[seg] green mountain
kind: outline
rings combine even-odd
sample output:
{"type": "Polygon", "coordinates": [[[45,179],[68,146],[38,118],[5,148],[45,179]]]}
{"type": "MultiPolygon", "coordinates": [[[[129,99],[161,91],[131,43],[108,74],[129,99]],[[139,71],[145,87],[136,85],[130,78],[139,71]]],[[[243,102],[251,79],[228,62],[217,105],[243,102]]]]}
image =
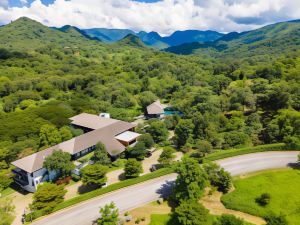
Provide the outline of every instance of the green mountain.
{"type": "Polygon", "coordinates": [[[106,43],[109,43],[118,41],[122,39],[128,35],[129,34],[134,34],[136,33],[131,30],[127,29],[116,29],[98,28],[94,28],[90,29],[84,29],[83,31],[88,35],[92,37],[95,37],[106,43]]]}
{"type": "Polygon", "coordinates": [[[298,50],[300,43],[300,21],[291,21],[289,22],[285,22],[269,25],[256,30],[240,33],[230,33],[211,43],[193,43],[167,48],[166,51],[181,54],[191,54],[208,55],[216,57],[222,57],[226,55],[233,57],[237,55],[241,57],[257,55],[264,55],[271,54],[274,56],[289,52],[298,50]]]}
{"type": "Polygon", "coordinates": [[[18,49],[16,50],[25,49],[36,49],[43,46],[48,45],[56,45],[62,47],[72,47],[81,45],[87,42],[85,41],[91,39],[83,34],[77,29],[73,27],[69,26],[65,26],[62,30],[52,29],[43,25],[40,23],[25,17],[22,17],[17,20],[7,25],[0,27],[0,46],[10,49],[18,49]]]}
{"type": "Polygon", "coordinates": [[[128,35],[124,37],[124,38],[119,41],[115,43],[115,45],[128,46],[132,47],[145,48],[147,47],[138,37],[132,34],[128,34],[128,35]]]}

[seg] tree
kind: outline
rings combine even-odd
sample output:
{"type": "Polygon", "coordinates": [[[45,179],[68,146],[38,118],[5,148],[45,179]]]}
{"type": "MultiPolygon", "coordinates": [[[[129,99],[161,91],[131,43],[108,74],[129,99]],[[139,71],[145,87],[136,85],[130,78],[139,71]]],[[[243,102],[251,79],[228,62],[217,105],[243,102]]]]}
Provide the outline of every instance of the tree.
{"type": "Polygon", "coordinates": [[[268,222],[267,223],[266,225],[288,225],[288,223],[285,216],[283,214],[277,215],[276,215],[272,213],[269,215],[264,219],[268,222]]]}
{"type": "Polygon", "coordinates": [[[210,142],[203,140],[197,140],[195,144],[195,148],[200,152],[205,153],[210,153],[212,149],[212,146],[210,142]]]}
{"type": "Polygon", "coordinates": [[[2,172],[0,174],[0,192],[10,186],[10,185],[13,181],[13,180],[9,174],[6,174],[2,172]]]}
{"type": "Polygon", "coordinates": [[[84,185],[93,185],[102,186],[107,180],[106,174],[108,171],[108,167],[99,164],[95,164],[93,165],[88,165],[81,170],[82,177],[82,181],[84,185]]]}
{"type": "Polygon", "coordinates": [[[65,177],[71,174],[71,172],[75,167],[72,161],[71,160],[71,155],[68,153],[61,150],[55,150],[52,154],[45,158],[44,164],[43,166],[49,171],[54,171],[58,172],[58,175],[64,177],[65,177]]]}
{"type": "Polygon", "coordinates": [[[70,128],[66,126],[64,126],[60,128],[59,131],[62,141],[66,141],[71,139],[73,136],[72,132],[70,128]]]}
{"type": "Polygon", "coordinates": [[[136,159],[131,158],[129,159],[128,159],[125,165],[125,167],[124,169],[126,178],[132,178],[137,177],[143,172],[142,163],[136,160],[136,159]]]}
{"type": "Polygon", "coordinates": [[[204,189],[206,185],[206,175],[205,173],[196,160],[188,158],[184,158],[178,165],[174,171],[178,174],[173,191],[172,197],[176,202],[180,202],[186,200],[192,200],[197,201],[202,196],[204,189]]]}
{"type": "Polygon", "coordinates": [[[111,160],[108,155],[105,145],[99,142],[99,143],[96,144],[96,147],[94,152],[93,161],[102,165],[109,166],[111,164],[111,160]]]}
{"type": "Polygon", "coordinates": [[[97,224],[100,225],[118,225],[119,219],[119,214],[118,210],[113,202],[109,203],[111,204],[106,204],[104,207],[100,208],[100,212],[101,216],[100,217],[97,221],[97,224]]]}
{"type": "Polygon", "coordinates": [[[0,198],[0,225],[9,225],[13,222],[14,216],[14,212],[15,208],[12,203],[12,199],[10,198],[0,198]]]}
{"type": "Polygon", "coordinates": [[[40,141],[39,142],[40,147],[49,147],[59,143],[62,142],[62,139],[58,130],[54,125],[46,124],[41,127],[39,137],[40,141]]]}
{"type": "Polygon", "coordinates": [[[175,154],[174,156],[175,151],[176,150],[171,147],[167,146],[166,148],[165,146],[158,160],[158,162],[162,164],[164,166],[169,166],[174,159],[175,159],[175,154]]]}
{"type": "Polygon", "coordinates": [[[166,140],[168,136],[169,133],[165,125],[162,121],[155,121],[151,122],[149,127],[147,127],[147,132],[149,132],[153,138],[156,143],[158,143],[166,140]]]}
{"type": "Polygon", "coordinates": [[[222,168],[218,165],[214,163],[209,163],[204,165],[204,169],[211,184],[212,185],[218,188],[218,190],[224,192],[222,193],[227,193],[230,189],[232,185],[232,179],[229,173],[222,168]]]}
{"type": "Polygon", "coordinates": [[[154,144],[154,142],[153,137],[149,134],[144,134],[140,136],[140,138],[139,136],[137,140],[140,142],[143,142],[144,143],[146,148],[150,149],[154,144]]]}
{"type": "Polygon", "coordinates": [[[175,210],[174,216],[181,225],[207,225],[209,221],[209,214],[207,209],[205,208],[199,203],[195,201],[183,201],[175,210]]]}
{"type": "Polygon", "coordinates": [[[129,147],[125,153],[127,158],[134,158],[138,160],[143,160],[145,157],[147,153],[147,152],[144,142],[140,142],[136,143],[136,145],[130,148],[129,147]]]}
{"type": "Polygon", "coordinates": [[[228,214],[222,214],[221,217],[220,216],[216,222],[215,221],[213,225],[244,225],[244,221],[241,219],[235,217],[235,216],[228,214]]]}
{"type": "Polygon", "coordinates": [[[175,128],[175,134],[178,145],[180,147],[184,146],[187,142],[189,138],[191,138],[193,134],[193,130],[195,126],[194,125],[190,119],[183,119],[179,121],[179,122],[175,128]]]}
{"type": "Polygon", "coordinates": [[[139,103],[142,108],[143,111],[146,112],[146,108],[156,100],[158,99],[157,96],[150,91],[145,91],[141,93],[140,93],[138,97],[139,103]]]}
{"type": "Polygon", "coordinates": [[[46,212],[51,212],[56,205],[64,201],[64,195],[65,195],[67,191],[65,190],[63,185],[58,185],[51,183],[42,183],[44,184],[38,186],[37,190],[33,195],[33,201],[30,207],[33,210],[43,210],[46,212]]]}

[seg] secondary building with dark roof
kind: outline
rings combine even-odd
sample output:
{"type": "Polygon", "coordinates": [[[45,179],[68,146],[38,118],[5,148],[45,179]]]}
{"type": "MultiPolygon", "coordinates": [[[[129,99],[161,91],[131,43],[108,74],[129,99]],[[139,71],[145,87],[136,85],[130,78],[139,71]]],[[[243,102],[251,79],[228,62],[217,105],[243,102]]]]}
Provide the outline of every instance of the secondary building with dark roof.
{"type": "Polygon", "coordinates": [[[139,136],[139,134],[134,132],[135,124],[109,118],[100,117],[92,114],[83,113],[70,118],[72,125],[83,128],[86,132],[86,133],[51,147],[15,161],[11,163],[17,168],[14,171],[15,175],[15,182],[21,186],[21,187],[30,192],[35,192],[38,184],[48,180],[56,175],[52,172],[47,170],[43,166],[45,158],[50,155],[56,150],[61,150],[70,154],[71,154],[73,160],[77,159],[87,154],[95,149],[96,144],[100,142],[104,144],[109,155],[113,158],[117,157],[121,153],[125,151],[127,146],[134,144],[139,136]]]}

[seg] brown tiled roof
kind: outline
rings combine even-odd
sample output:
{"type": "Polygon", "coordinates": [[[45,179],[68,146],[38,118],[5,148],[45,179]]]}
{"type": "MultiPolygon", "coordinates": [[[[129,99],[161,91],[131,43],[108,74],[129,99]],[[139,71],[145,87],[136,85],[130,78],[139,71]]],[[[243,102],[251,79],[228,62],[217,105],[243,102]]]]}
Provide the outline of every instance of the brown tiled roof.
{"type": "Polygon", "coordinates": [[[164,108],[162,104],[161,104],[159,100],[156,101],[147,107],[147,112],[149,115],[158,114],[163,114],[164,112],[164,108]]]}
{"type": "MultiPolygon", "coordinates": [[[[99,142],[103,143],[106,147],[107,152],[112,156],[118,155],[125,150],[125,146],[118,141],[115,137],[120,134],[135,127],[135,124],[113,119],[106,118],[102,118],[95,116],[106,125],[102,125],[98,122],[94,123],[100,128],[71,139],[36,153],[15,161],[12,164],[30,173],[38,170],[42,168],[43,166],[44,159],[48,156],[52,154],[54,150],[61,150],[69,153],[73,155],[83,150],[95,145],[99,142]]],[[[89,118],[96,122],[96,118],[92,114],[90,118],[90,116],[84,115],[84,118],[88,119],[89,118]]],[[[92,122],[86,122],[86,124],[92,124],[92,122]]],[[[77,115],[79,116],[83,114],[77,115]]]]}

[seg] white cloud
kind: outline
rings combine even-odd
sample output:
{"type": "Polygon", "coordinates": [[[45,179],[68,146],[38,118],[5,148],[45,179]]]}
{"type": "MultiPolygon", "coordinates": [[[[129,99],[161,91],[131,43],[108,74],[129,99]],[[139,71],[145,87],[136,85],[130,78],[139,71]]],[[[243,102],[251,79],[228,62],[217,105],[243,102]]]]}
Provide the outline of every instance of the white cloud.
{"type": "Polygon", "coordinates": [[[20,0],[20,3],[24,5],[28,3],[28,1],[26,0],[20,0]]]}
{"type": "Polygon", "coordinates": [[[154,30],[162,34],[168,34],[176,30],[195,29],[210,29],[224,32],[249,30],[263,25],[280,21],[296,19],[300,18],[300,1],[296,0],[191,0],[164,0],[153,3],[143,3],[135,1],[125,0],[57,0],[52,4],[45,6],[40,0],[36,0],[28,6],[24,6],[20,8],[14,7],[2,7],[7,1],[0,0],[0,23],[6,23],[22,16],[26,16],[39,21],[49,26],[62,26],[66,24],[77,26],[81,28],[101,27],[114,28],[128,28],[137,31],[141,30],[150,31],[154,30]]]}
{"type": "Polygon", "coordinates": [[[8,6],[8,0],[0,0],[0,7],[4,7],[8,6]]]}

